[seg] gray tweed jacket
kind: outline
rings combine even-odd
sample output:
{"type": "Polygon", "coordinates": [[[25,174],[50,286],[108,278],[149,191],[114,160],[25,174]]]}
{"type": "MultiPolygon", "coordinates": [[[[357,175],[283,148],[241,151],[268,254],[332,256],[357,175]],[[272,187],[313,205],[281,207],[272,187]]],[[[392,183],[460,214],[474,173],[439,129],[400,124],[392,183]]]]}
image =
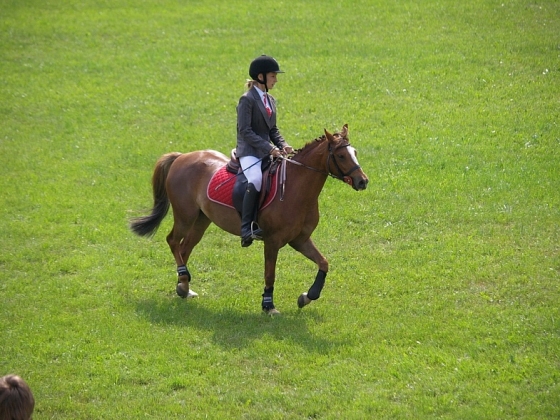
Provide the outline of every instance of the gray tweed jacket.
{"type": "Polygon", "coordinates": [[[268,117],[265,107],[255,87],[253,87],[246,92],[240,99],[237,108],[237,142],[236,151],[237,157],[254,156],[260,159],[268,155],[275,146],[281,149],[287,144],[280,133],[276,125],[276,101],[270,94],[269,96],[272,113],[270,117],[268,117]]]}

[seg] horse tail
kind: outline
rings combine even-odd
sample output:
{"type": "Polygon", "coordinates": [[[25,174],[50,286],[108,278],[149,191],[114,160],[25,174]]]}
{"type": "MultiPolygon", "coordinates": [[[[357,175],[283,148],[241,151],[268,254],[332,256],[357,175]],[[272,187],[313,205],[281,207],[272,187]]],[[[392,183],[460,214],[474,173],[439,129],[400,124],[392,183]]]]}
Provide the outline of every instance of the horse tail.
{"type": "Polygon", "coordinates": [[[150,236],[154,235],[162,221],[168,212],[170,205],[165,185],[169,170],[172,164],[182,153],[174,152],[163,155],[157,161],[152,178],[153,197],[154,203],[150,215],[134,218],[131,220],[130,227],[133,232],[141,236],[150,236]]]}

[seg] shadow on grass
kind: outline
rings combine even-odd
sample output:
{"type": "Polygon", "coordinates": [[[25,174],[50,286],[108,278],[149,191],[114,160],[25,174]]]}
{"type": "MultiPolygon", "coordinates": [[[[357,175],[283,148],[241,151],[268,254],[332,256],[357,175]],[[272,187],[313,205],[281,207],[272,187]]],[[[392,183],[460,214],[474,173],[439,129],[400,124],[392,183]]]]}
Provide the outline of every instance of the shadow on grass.
{"type": "Polygon", "coordinates": [[[143,300],[137,303],[136,312],[153,324],[182,326],[186,329],[206,330],[212,333],[212,340],[225,349],[244,348],[256,340],[270,339],[276,341],[288,341],[310,352],[326,354],[348,343],[343,340],[327,339],[314,335],[310,330],[310,326],[322,322],[322,317],[309,307],[300,310],[296,308],[283,311],[280,316],[271,317],[259,312],[253,312],[245,307],[238,307],[234,306],[218,308],[209,306],[206,298],[183,300],[175,297],[171,298],[162,297],[143,300]]]}

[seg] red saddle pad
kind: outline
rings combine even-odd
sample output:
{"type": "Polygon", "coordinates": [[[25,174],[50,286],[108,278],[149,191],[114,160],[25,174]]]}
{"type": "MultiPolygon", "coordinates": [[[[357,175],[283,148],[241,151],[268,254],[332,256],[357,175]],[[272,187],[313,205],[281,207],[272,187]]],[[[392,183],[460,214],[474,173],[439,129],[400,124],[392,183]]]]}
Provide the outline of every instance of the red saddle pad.
{"type": "MultiPolygon", "coordinates": [[[[213,176],[210,181],[207,188],[207,197],[212,201],[229,207],[234,208],[232,195],[234,186],[236,181],[236,176],[227,171],[225,164],[224,166],[217,171],[213,176]]],[[[272,178],[270,191],[260,208],[261,210],[267,207],[275,198],[277,191],[277,173],[275,173],[272,178]]]]}

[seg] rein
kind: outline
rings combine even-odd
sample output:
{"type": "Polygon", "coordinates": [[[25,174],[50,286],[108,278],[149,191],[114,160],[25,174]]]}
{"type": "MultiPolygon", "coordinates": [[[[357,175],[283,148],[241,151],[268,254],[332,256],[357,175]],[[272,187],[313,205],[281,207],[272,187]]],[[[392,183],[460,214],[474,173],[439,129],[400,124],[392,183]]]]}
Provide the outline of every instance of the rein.
{"type": "Polygon", "coordinates": [[[293,160],[280,157],[286,162],[288,162],[325,175],[330,176],[341,181],[346,182],[344,177],[347,177],[357,170],[361,168],[361,165],[356,165],[345,173],[341,170],[334,155],[335,151],[341,148],[349,147],[350,143],[339,145],[333,149],[331,145],[329,145],[329,154],[327,158],[326,166],[327,170],[323,170],[315,168],[309,166],[293,160]],[[340,175],[335,175],[329,171],[329,169],[331,158],[337,170],[340,175]]]}
{"type": "MultiPolygon", "coordinates": [[[[349,147],[351,143],[338,145],[334,148],[329,144],[328,152],[329,152],[326,163],[326,170],[323,170],[315,168],[282,156],[278,158],[282,161],[279,170],[279,175],[280,179],[279,181],[281,188],[280,201],[283,201],[286,181],[286,162],[300,166],[305,168],[334,178],[342,181],[352,186],[352,180],[348,178],[353,172],[361,168],[361,165],[356,165],[346,172],[346,173],[342,171],[338,163],[334,154],[339,149],[349,147]],[[336,175],[329,171],[331,159],[337,171],[341,175],[336,175]]],[[[241,170],[238,174],[232,176],[215,187],[215,190],[217,190],[237,177],[245,171],[241,170]]],[[[247,168],[248,169],[260,163],[266,156],[265,156],[247,168]]]]}
{"type": "Polygon", "coordinates": [[[281,157],[282,162],[280,174],[280,180],[281,190],[280,201],[283,201],[285,188],[286,176],[286,162],[300,166],[305,168],[334,178],[342,181],[352,186],[352,181],[349,176],[355,171],[362,167],[358,164],[345,173],[341,169],[337,162],[334,152],[341,148],[349,147],[350,143],[337,146],[333,149],[329,143],[329,153],[326,164],[326,171],[309,166],[297,161],[281,157]],[[329,168],[330,166],[331,159],[340,175],[336,175],[330,172],[329,168]]]}

